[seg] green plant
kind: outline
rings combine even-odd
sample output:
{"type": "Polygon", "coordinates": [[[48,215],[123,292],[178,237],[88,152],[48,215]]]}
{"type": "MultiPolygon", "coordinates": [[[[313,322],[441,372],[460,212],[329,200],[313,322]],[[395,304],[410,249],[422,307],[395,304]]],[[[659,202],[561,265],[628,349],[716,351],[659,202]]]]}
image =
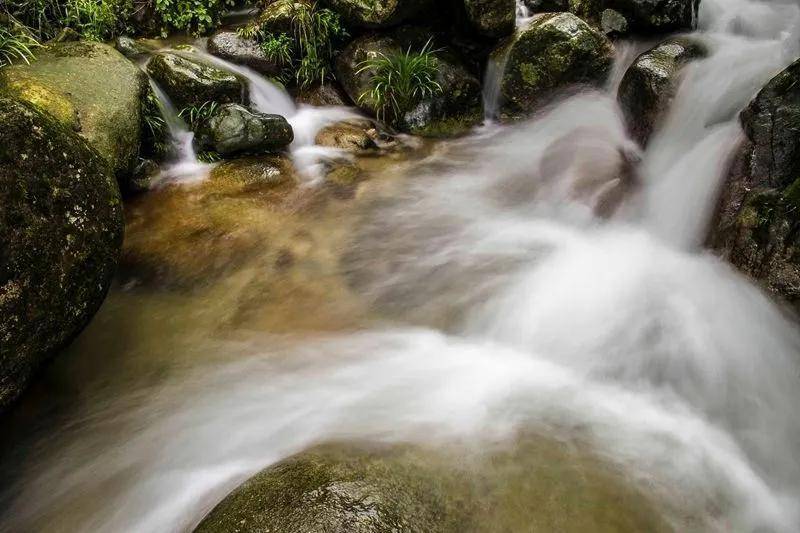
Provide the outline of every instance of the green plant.
{"type": "Polygon", "coordinates": [[[149,157],[163,158],[169,150],[167,125],[155,94],[152,90],[147,92],[146,96],[143,102],[142,111],[144,128],[142,149],[144,154],[149,157]]]}
{"type": "Polygon", "coordinates": [[[222,156],[218,152],[214,151],[202,151],[197,153],[197,157],[198,161],[205,163],[213,163],[218,162],[222,160],[222,156]]]}
{"type": "Polygon", "coordinates": [[[115,36],[120,25],[118,17],[125,18],[122,7],[119,3],[113,0],[67,0],[66,5],[66,15],[64,19],[65,25],[73,29],[88,40],[101,41],[109,39],[115,36]]]}
{"type": "Polygon", "coordinates": [[[378,118],[384,121],[394,122],[420,101],[441,93],[443,88],[436,80],[437,68],[436,51],[431,49],[431,41],[428,41],[419,52],[413,52],[410,47],[405,52],[383,53],[359,63],[356,73],[361,74],[367,72],[371,73],[369,89],[365,90],[359,97],[359,103],[369,102],[375,107],[378,118]]]}
{"type": "Polygon", "coordinates": [[[292,63],[294,53],[292,40],[288,35],[284,34],[273,35],[268,33],[260,44],[262,50],[270,61],[280,65],[288,65],[292,63]]]}
{"type": "Polygon", "coordinates": [[[194,131],[206,121],[217,113],[218,109],[218,104],[212,101],[208,101],[198,106],[190,106],[182,109],[179,113],[179,117],[183,119],[191,130],[194,131]]]}
{"type": "Polygon", "coordinates": [[[63,25],[63,21],[66,16],[65,4],[63,0],[0,0],[0,18],[5,17],[9,22],[9,26],[24,27],[36,39],[42,41],[54,37],[63,25]]]}
{"type": "Polygon", "coordinates": [[[218,26],[225,10],[235,5],[235,0],[155,0],[155,10],[163,22],[162,33],[165,37],[170,29],[188,32],[197,35],[204,34],[218,26]]]}
{"type": "Polygon", "coordinates": [[[33,49],[40,45],[24,28],[18,27],[12,27],[8,28],[0,26],[0,67],[9,65],[18,60],[28,63],[34,56],[33,49]]]}

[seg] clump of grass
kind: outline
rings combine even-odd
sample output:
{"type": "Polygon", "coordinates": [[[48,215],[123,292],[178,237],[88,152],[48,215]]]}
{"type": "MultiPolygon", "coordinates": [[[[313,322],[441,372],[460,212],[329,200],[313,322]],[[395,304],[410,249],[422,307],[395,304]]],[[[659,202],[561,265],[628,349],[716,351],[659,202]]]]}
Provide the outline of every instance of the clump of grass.
{"type": "Polygon", "coordinates": [[[18,61],[29,63],[34,57],[34,49],[39,46],[38,41],[24,28],[17,25],[11,25],[7,27],[0,26],[0,67],[6,66],[18,61]]]}
{"type": "Polygon", "coordinates": [[[183,119],[191,130],[195,131],[206,121],[215,115],[218,111],[218,103],[211,101],[207,101],[199,106],[190,106],[182,109],[179,113],[179,117],[183,119]]]}
{"type": "Polygon", "coordinates": [[[333,77],[331,65],[334,46],[346,37],[347,33],[338,14],[326,8],[319,8],[316,3],[300,3],[295,6],[291,22],[291,34],[282,33],[274,34],[257,25],[249,25],[237,31],[240,36],[257,40],[269,59],[280,65],[284,65],[283,81],[294,78],[298,86],[305,88],[316,83],[320,83],[333,77]]]}
{"type": "Polygon", "coordinates": [[[369,102],[375,106],[378,119],[387,122],[395,122],[422,100],[442,93],[442,87],[436,80],[437,68],[436,51],[431,49],[431,41],[428,41],[419,52],[413,52],[410,46],[406,51],[386,54],[381,53],[358,64],[356,74],[372,72],[369,88],[359,96],[359,103],[369,102]]]}
{"type": "Polygon", "coordinates": [[[150,89],[147,93],[142,106],[143,125],[144,125],[142,150],[144,155],[161,159],[169,152],[167,124],[164,118],[156,96],[154,92],[150,89]]]}
{"type": "Polygon", "coordinates": [[[67,0],[66,5],[66,15],[64,19],[65,25],[73,29],[87,40],[102,41],[115,37],[126,20],[124,3],[113,0],[67,0]]]}
{"type": "Polygon", "coordinates": [[[54,37],[63,26],[66,15],[66,8],[64,0],[0,0],[0,18],[6,18],[9,22],[11,27],[20,26],[26,28],[31,35],[40,41],[46,40],[54,37]]]}

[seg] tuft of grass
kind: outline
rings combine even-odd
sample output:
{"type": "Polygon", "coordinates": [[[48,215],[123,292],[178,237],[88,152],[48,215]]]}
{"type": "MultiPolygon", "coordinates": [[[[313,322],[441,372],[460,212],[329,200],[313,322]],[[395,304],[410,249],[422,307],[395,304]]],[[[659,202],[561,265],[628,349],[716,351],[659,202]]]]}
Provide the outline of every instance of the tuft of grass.
{"type": "Polygon", "coordinates": [[[65,25],[73,29],[87,40],[100,41],[111,39],[117,35],[121,19],[124,19],[122,6],[114,0],[67,0],[66,5],[66,15],[63,21],[65,25]]]}
{"type": "Polygon", "coordinates": [[[191,130],[195,131],[206,121],[215,115],[218,111],[218,103],[211,101],[207,101],[199,106],[190,106],[182,109],[179,113],[179,117],[183,119],[191,130]]]}
{"type": "Polygon", "coordinates": [[[28,63],[34,58],[34,54],[33,50],[40,45],[33,36],[24,29],[18,26],[8,27],[0,26],[0,67],[6,66],[18,61],[28,63]]]}
{"type": "Polygon", "coordinates": [[[261,48],[269,60],[279,65],[290,65],[293,60],[293,41],[288,35],[284,34],[274,35],[267,33],[260,44],[261,48]]]}
{"type": "Polygon", "coordinates": [[[413,52],[410,46],[406,51],[387,54],[382,53],[359,63],[356,73],[372,72],[369,88],[359,96],[359,103],[370,101],[376,107],[377,119],[394,123],[423,99],[435,96],[442,92],[442,87],[436,80],[437,69],[436,50],[431,49],[430,39],[419,52],[413,52]]]}

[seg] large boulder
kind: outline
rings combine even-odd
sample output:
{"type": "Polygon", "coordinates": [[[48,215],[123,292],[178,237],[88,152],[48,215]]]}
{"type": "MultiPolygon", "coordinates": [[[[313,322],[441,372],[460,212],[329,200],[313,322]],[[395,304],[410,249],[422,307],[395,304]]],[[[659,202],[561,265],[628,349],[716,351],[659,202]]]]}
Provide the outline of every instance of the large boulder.
{"type": "Polygon", "coordinates": [[[515,0],[464,0],[464,4],[466,9],[468,19],[473,28],[482,35],[490,37],[501,37],[511,34],[514,30],[516,14],[516,4],[515,0]]]}
{"type": "Polygon", "coordinates": [[[534,16],[527,24],[517,29],[514,35],[499,45],[492,53],[492,59],[502,68],[499,79],[500,116],[505,119],[526,116],[547,102],[558,92],[571,86],[600,86],[606,81],[614,61],[614,48],[609,39],[572,13],[547,13],[534,16]]]}
{"type": "Polygon", "coordinates": [[[199,141],[201,145],[222,155],[229,155],[239,153],[262,153],[276,151],[287,147],[293,140],[293,130],[284,117],[256,112],[237,104],[226,104],[221,106],[215,114],[204,123],[199,132],[199,141]]]}
{"type": "Polygon", "coordinates": [[[0,101],[0,207],[0,411],[8,406],[22,391],[40,365],[79,333],[99,308],[109,287],[117,262],[123,235],[122,207],[118,188],[103,158],[85,140],[63,125],[60,121],[29,103],[2,97],[0,101]]]}
{"type": "Polygon", "coordinates": [[[368,28],[382,28],[397,25],[420,13],[426,8],[437,5],[431,0],[325,0],[331,9],[340,14],[347,24],[357,27],[368,28]]]}
{"type": "Polygon", "coordinates": [[[178,110],[188,107],[195,106],[200,107],[203,103],[211,101],[219,103],[247,103],[248,98],[245,84],[235,75],[199,60],[192,59],[176,53],[165,52],[154,55],[147,65],[147,71],[169,97],[174,105],[178,110]]]}
{"type": "Polygon", "coordinates": [[[143,72],[112,47],[101,43],[79,42],[64,42],[46,46],[36,52],[37,59],[29,65],[22,64],[0,69],[0,93],[29,102],[52,115],[67,127],[80,133],[104,158],[114,173],[123,181],[136,165],[142,129],[142,103],[148,87],[147,79],[143,72]]]}
{"type": "MultiPolygon", "coordinates": [[[[401,115],[391,119],[392,125],[402,131],[417,135],[433,137],[446,137],[462,134],[481,122],[483,115],[481,83],[463,65],[455,55],[443,49],[437,49],[434,56],[438,66],[436,80],[442,90],[438,94],[421,100],[401,115]]],[[[375,70],[361,68],[365,60],[381,56],[402,53],[408,49],[419,50],[426,44],[427,36],[415,28],[406,28],[390,34],[368,35],[354,39],[338,57],[336,63],[337,78],[352,101],[368,113],[378,116],[380,110],[376,102],[368,95],[375,70]]]]}
{"type": "Polygon", "coordinates": [[[614,29],[619,33],[634,33],[647,34],[672,32],[692,29],[695,22],[699,0],[525,0],[525,4],[535,13],[559,11],[568,11],[595,25],[606,27],[607,31],[614,29]]]}
{"type": "Polygon", "coordinates": [[[723,190],[718,214],[710,236],[711,245],[716,248],[739,269],[800,310],[800,138],[797,134],[800,129],[800,60],[797,60],[768,83],[740,115],[746,137],[723,190]]]}
{"type": "Polygon", "coordinates": [[[213,34],[207,41],[207,49],[209,53],[228,61],[251,68],[263,74],[270,75],[279,75],[283,65],[266,54],[257,40],[240,36],[236,31],[222,30],[213,34]]]}
{"type": "Polygon", "coordinates": [[[262,31],[276,35],[279,34],[286,34],[293,35],[294,20],[297,18],[301,11],[307,11],[311,5],[311,0],[275,0],[266,4],[263,9],[258,18],[258,26],[262,31]]]}
{"type": "Polygon", "coordinates": [[[693,60],[703,57],[707,53],[704,45],[698,41],[688,37],[679,37],[667,40],[639,56],[625,73],[618,92],[618,100],[631,136],[644,146],[667,112],[680,82],[680,74],[684,66],[693,60]]]}
{"type": "Polygon", "coordinates": [[[330,444],[317,447],[285,460],[257,474],[230,494],[208,514],[196,529],[195,533],[216,533],[238,531],[261,532],[334,532],[365,533],[398,531],[440,533],[527,531],[600,532],[669,531],[668,527],[642,495],[627,485],[620,475],[597,460],[566,446],[542,439],[517,445],[510,449],[486,450],[485,457],[454,457],[448,454],[406,445],[330,444]]]}

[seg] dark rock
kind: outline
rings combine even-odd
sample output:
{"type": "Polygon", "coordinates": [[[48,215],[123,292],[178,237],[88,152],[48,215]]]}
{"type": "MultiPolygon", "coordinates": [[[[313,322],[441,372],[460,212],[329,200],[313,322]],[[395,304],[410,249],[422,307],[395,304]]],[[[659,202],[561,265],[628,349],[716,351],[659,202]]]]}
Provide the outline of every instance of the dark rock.
{"type": "Polygon", "coordinates": [[[468,20],[472,26],[479,34],[490,37],[502,37],[511,34],[515,28],[516,8],[515,0],[464,0],[464,4],[466,9],[468,20]]]}
{"type": "Polygon", "coordinates": [[[237,104],[226,104],[221,106],[217,112],[201,126],[199,134],[199,143],[204,147],[212,150],[222,155],[229,155],[239,153],[262,153],[280,150],[288,146],[293,140],[293,131],[285,118],[279,115],[272,115],[255,112],[237,104]]]}
{"type": "Polygon", "coordinates": [[[67,127],[80,133],[103,157],[121,182],[126,179],[137,163],[142,127],[142,103],[149,85],[143,72],[112,47],[101,43],[83,42],[66,42],[47,46],[36,51],[37,60],[30,65],[20,64],[0,70],[0,92],[31,103],[54,116],[67,127]]]}
{"type": "Polygon", "coordinates": [[[208,52],[227,61],[246,66],[266,75],[276,75],[281,72],[283,65],[270,59],[255,39],[249,39],[241,37],[234,31],[223,30],[215,33],[208,39],[207,46],[208,52]]]}
{"type": "Polygon", "coordinates": [[[349,105],[349,98],[339,85],[333,82],[328,82],[308,88],[300,88],[297,93],[295,99],[297,103],[315,106],[344,106],[349,105]]]}
{"type": "Polygon", "coordinates": [[[198,60],[194,60],[175,53],[158,53],[150,60],[147,66],[147,71],[170,98],[177,109],[181,109],[192,106],[200,107],[203,103],[211,101],[219,103],[247,103],[247,96],[245,86],[239,78],[231,73],[198,60]]]}
{"type": "Polygon", "coordinates": [[[331,9],[340,14],[346,23],[352,26],[363,28],[383,28],[397,25],[420,13],[427,8],[435,5],[433,0],[325,0],[331,9]]]}
{"type": "Polygon", "coordinates": [[[144,45],[131,37],[123,36],[119,36],[114,41],[114,45],[115,49],[130,59],[135,59],[143,56],[152,51],[150,47],[144,45]]]}
{"type": "Polygon", "coordinates": [[[283,34],[294,35],[293,28],[293,22],[301,10],[308,10],[311,5],[311,0],[275,0],[264,7],[258,19],[258,24],[261,29],[266,32],[274,35],[283,34]]]}
{"type": "Polygon", "coordinates": [[[670,108],[670,104],[678,87],[682,68],[691,61],[705,56],[707,52],[702,43],[686,36],[667,40],[639,56],[626,72],[619,88],[618,99],[629,131],[632,137],[642,145],[646,144],[651,135],[670,108]]]}
{"type": "Polygon", "coordinates": [[[101,304],[109,287],[117,262],[123,235],[122,209],[117,184],[109,173],[107,163],[86,141],[48,114],[27,103],[0,97],[0,215],[0,377],[0,411],[17,398],[41,364],[69,342],[84,328],[101,304]]]}
{"type": "Polygon", "coordinates": [[[709,243],[743,272],[800,310],[800,138],[797,134],[800,129],[800,59],[770,81],[740,115],[746,136],[723,190],[716,219],[712,226],[709,243]]]}
{"type": "Polygon", "coordinates": [[[526,25],[517,29],[514,35],[499,45],[492,54],[492,58],[502,67],[500,82],[500,116],[505,119],[526,116],[547,102],[558,92],[572,86],[601,86],[609,75],[614,59],[614,47],[605,36],[571,13],[549,13],[534,16],[526,25]]]}

